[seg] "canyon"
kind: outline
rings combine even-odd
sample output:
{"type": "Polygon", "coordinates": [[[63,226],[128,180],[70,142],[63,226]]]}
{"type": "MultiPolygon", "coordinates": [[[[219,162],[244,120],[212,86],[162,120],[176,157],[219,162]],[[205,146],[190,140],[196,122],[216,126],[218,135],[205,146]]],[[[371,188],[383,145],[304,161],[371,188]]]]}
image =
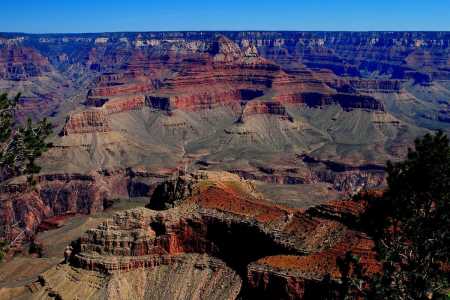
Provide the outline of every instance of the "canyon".
{"type": "Polygon", "coordinates": [[[72,228],[63,221],[87,217],[92,228],[80,227],[74,231],[69,264],[61,263],[63,253],[50,255],[52,264],[18,283],[0,279],[0,298],[47,299],[51,297],[70,298],[145,299],[178,298],[201,299],[310,299],[320,289],[327,274],[336,283],[340,275],[335,260],[351,250],[359,255],[368,273],[375,274],[380,268],[371,238],[353,224],[365,210],[365,201],[350,200],[357,193],[385,189],[385,162],[402,160],[416,137],[438,129],[450,134],[450,34],[445,32],[119,32],[91,34],[38,34],[0,33],[0,92],[21,93],[16,113],[18,120],[49,118],[53,125],[52,148],[38,160],[42,170],[34,177],[36,184],[31,186],[23,176],[0,183],[0,239],[11,243],[11,251],[3,267],[31,261],[26,250],[33,242],[52,249],[50,238],[44,233],[72,228]],[[122,203],[133,203],[134,209],[114,209],[122,203]]]}
{"type": "Polygon", "coordinates": [[[363,201],[331,201],[311,209],[293,209],[272,204],[262,199],[260,194],[255,191],[252,183],[230,173],[202,171],[178,177],[172,185],[165,182],[156,188],[147,208],[142,207],[124,211],[115,214],[73,241],[68,264],[59,264],[42,273],[36,281],[23,288],[20,295],[43,299],[50,296],[63,298],[82,297],[87,299],[104,298],[112,299],[133,298],[202,298],[233,299],[239,297],[251,299],[301,299],[318,289],[326,274],[330,273],[333,280],[338,280],[340,274],[335,260],[350,250],[360,256],[366,274],[374,274],[380,271],[380,265],[373,250],[373,241],[364,233],[351,226],[364,211],[367,204],[363,201]],[[164,203],[172,207],[166,209],[164,203]],[[187,280],[191,282],[186,289],[187,280]]]}

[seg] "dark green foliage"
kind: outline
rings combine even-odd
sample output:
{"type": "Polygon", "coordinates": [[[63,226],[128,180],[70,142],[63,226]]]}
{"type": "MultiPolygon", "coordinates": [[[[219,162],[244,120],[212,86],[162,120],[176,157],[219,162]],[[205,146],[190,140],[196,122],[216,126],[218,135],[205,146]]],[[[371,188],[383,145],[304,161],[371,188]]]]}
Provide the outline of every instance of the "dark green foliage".
{"type": "Polygon", "coordinates": [[[450,239],[449,229],[450,225],[450,150],[449,139],[441,131],[433,135],[428,134],[415,142],[415,150],[409,150],[406,161],[395,163],[387,162],[388,188],[383,197],[366,198],[369,202],[369,208],[359,223],[360,229],[370,234],[377,244],[377,248],[383,267],[383,273],[370,279],[363,276],[358,266],[358,262],[347,258],[339,265],[343,278],[341,286],[342,295],[350,295],[350,299],[357,299],[352,292],[356,290],[354,282],[364,282],[363,298],[372,299],[445,299],[449,284],[449,275],[448,271],[450,239]],[[349,263],[353,263],[357,271],[351,273],[347,272],[349,263]],[[352,285],[352,289],[345,288],[352,285]]]}
{"type": "Polygon", "coordinates": [[[339,268],[341,275],[340,285],[338,290],[340,296],[341,294],[341,299],[349,300],[352,299],[357,299],[365,296],[364,286],[368,279],[363,273],[362,267],[360,263],[360,258],[348,251],[345,256],[337,258],[337,264],[339,268]]]}
{"type": "Polygon", "coordinates": [[[16,103],[20,96],[20,93],[13,99],[9,99],[6,93],[0,95],[0,143],[5,142],[10,136],[12,132],[12,128],[14,124],[14,108],[16,103]]]}
{"type": "Polygon", "coordinates": [[[3,241],[0,241],[0,261],[1,263],[6,253],[5,254],[6,250],[6,249],[8,246],[7,242],[3,241]]]}
{"type": "Polygon", "coordinates": [[[44,141],[52,132],[51,124],[45,119],[34,124],[30,118],[24,126],[16,126],[14,115],[15,106],[20,95],[18,95],[11,101],[5,93],[0,96],[0,178],[0,182],[6,179],[23,174],[34,174],[39,172],[40,168],[35,163],[36,159],[42,155],[51,145],[44,141]]]}
{"type": "Polygon", "coordinates": [[[441,131],[434,135],[427,135],[415,141],[415,151],[410,150],[407,159],[403,162],[393,164],[389,162],[387,166],[389,188],[385,194],[383,203],[390,215],[387,220],[383,233],[377,242],[384,269],[383,275],[375,282],[377,294],[387,299],[426,299],[434,296],[440,291],[448,286],[448,275],[442,269],[443,264],[448,264],[450,241],[449,229],[450,225],[450,149],[449,140],[441,131]]]}

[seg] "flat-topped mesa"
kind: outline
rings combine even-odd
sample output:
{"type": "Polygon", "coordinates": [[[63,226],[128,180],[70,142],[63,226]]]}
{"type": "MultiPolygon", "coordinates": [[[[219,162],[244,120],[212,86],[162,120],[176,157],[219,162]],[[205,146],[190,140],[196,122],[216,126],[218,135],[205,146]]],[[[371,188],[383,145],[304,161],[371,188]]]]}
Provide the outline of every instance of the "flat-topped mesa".
{"type": "MultiPolygon", "coordinates": [[[[401,80],[387,80],[365,79],[350,79],[347,84],[356,90],[361,92],[370,93],[397,93],[401,91],[402,85],[405,82],[401,80]]],[[[341,86],[346,84],[344,79],[344,82],[341,82],[340,85],[341,86]]]]}
{"type": "Polygon", "coordinates": [[[107,114],[111,114],[123,112],[127,111],[138,110],[142,109],[145,105],[145,96],[143,95],[138,95],[134,96],[126,96],[117,98],[108,102],[103,105],[103,108],[106,110],[107,114]]]}
{"type": "Polygon", "coordinates": [[[278,102],[268,101],[249,101],[245,106],[243,110],[242,115],[240,120],[244,122],[248,118],[255,115],[267,115],[276,116],[283,120],[287,120],[292,122],[293,120],[292,116],[289,115],[285,108],[282,104],[278,102]]]}
{"type": "Polygon", "coordinates": [[[374,79],[353,77],[340,77],[336,75],[331,71],[327,69],[322,69],[318,70],[314,70],[313,75],[316,79],[324,83],[340,92],[365,93],[400,93],[402,90],[402,86],[407,80],[378,78],[374,79]]]}
{"type": "MultiPolygon", "coordinates": [[[[169,55],[175,55],[174,61],[178,61],[180,70],[177,76],[167,79],[156,95],[149,95],[146,100],[151,107],[164,110],[173,109],[196,110],[210,109],[219,106],[229,106],[236,109],[240,100],[247,100],[263,94],[259,90],[252,94],[252,84],[259,84],[263,87],[269,85],[274,75],[270,73],[279,72],[279,67],[262,59],[258,59],[257,51],[254,46],[248,45],[244,52],[232,41],[224,37],[220,37],[215,41],[211,43],[209,52],[210,56],[189,48],[184,56],[189,57],[188,61],[183,61],[172,51],[168,52],[169,60],[173,58],[169,55]],[[240,88],[247,83],[248,88],[240,88]]],[[[123,97],[130,94],[139,95],[148,94],[153,88],[151,80],[140,75],[134,79],[129,76],[130,73],[120,75],[111,73],[106,73],[98,78],[96,87],[89,91],[86,103],[91,106],[103,107],[114,97],[123,97]]],[[[146,59],[142,53],[140,54],[142,60],[146,59]]]]}
{"type": "Polygon", "coordinates": [[[88,110],[71,114],[68,118],[62,132],[62,135],[66,135],[82,133],[105,132],[111,131],[110,121],[107,114],[104,110],[100,109],[91,109],[88,110]]]}
{"type": "Polygon", "coordinates": [[[211,46],[209,53],[212,57],[204,57],[198,53],[199,60],[190,60],[190,64],[182,64],[181,69],[176,76],[167,79],[156,93],[147,97],[149,105],[154,108],[165,110],[181,109],[194,111],[214,108],[220,106],[227,106],[233,109],[238,109],[241,102],[249,101],[264,95],[264,90],[271,87],[275,81],[281,87],[290,84],[291,86],[298,85],[299,80],[286,74],[275,64],[259,57],[255,47],[248,44],[243,51],[232,41],[224,37],[219,37],[211,46]]]}
{"type": "Polygon", "coordinates": [[[339,93],[333,96],[334,101],[340,105],[344,110],[358,109],[363,109],[379,111],[384,111],[384,105],[379,101],[373,97],[364,95],[360,95],[348,94],[339,93]]]}
{"type": "MultiPolygon", "coordinates": [[[[176,44],[175,49],[171,50],[163,48],[157,51],[162,51],[168,55],[163,61],[172,61],[170,65],[174,64],[176,72],[158,84],[154,84],[155,89],[154,93],[145,86],[148,84],[140,85],[145,81],[142,73],[132,80],[126,75],[117,75],[110,73],[101,76],[96,87],[89,92],[87,103],[92,106],[104,106],[111,98],[133,94],[147,94],[147,104],[152,108],[169,111],[176,109],[195,111],[215,108],[219,106],[227,106],[234,110],[239,110],[239,102],[248,101],[264,95],[264,90],[273,86],[278,90],[287,91],[294,93],[301,91],[332,91],[326,85],[313,77],[310,71],[298,76],[286,74],[279,66],[259,56],[256,46],[249,42],[243,42],[242,49],[234,42],[222,35],[213,41],[205,44],[189,47],[176,44]]],[[[151,58],[140,52],[135,55],[144,61],[151,58]]],[[[167,63],[157,67],[169,68],[167,63]]],[[[150,82],[149,77],[145,77],[150,82]]]]}
{"type": "Polygon", "coordinates": [[[117,113],[125,112],[142,109],[146,103],[146,99],[144,95],[129,95],[127,96],[119,96],[109,99],[111,100],[97,98],[90,103],[95,103],[98,108],[92,108],[72,114],[67,118],[66,123],[61,134],[66,135],[83,133],[106,132],[111,132],[110,118],[109,115],[117,113]]]}
{"type": "Polygon", "coordinates": [[[340,93],[334,94],[325,94],[312,92],[310,93],[304,93],[285,95],[281,95],[274,97],[282,103],[293,104],[304,104],[310,107],[317,107],[326,106],[334,104],[340,105],[344,110],[361,109],[371,110],[378,111],[384,111],[384,105],[378,100],[372,96],[364,95],[340,93]]]}
{"type": "Polygon", "coordinates": [[[44,57],[34,49],[18,45],[8,45],[4,46],[0,45],[0,79],[11,80],[25,80],[29,78],[44,75],[52,70],[51,66],[47,58],[44,57]]]}

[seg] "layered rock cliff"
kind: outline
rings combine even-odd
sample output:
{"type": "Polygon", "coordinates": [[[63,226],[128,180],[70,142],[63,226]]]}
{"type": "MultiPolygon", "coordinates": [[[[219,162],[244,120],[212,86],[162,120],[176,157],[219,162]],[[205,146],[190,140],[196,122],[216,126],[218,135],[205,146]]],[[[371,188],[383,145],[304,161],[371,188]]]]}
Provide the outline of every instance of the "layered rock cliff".
{"type": "MultiPolygon", "coordinates": [[[[310,299],[327,274],[331,274],[331,280],[337,280],[340,275],[335,259],[350,250],[359,255],[367,273],[372,274],[379,271],[379,264],[376,260],[372,241],[363,233],[353,230],[346,225],[365,210],[364,202],[341,201],[333,202],[312,210],[294,210],[270,204],[253,192],[251,185],[235,176],[224,173],[208,173],[202,172],[177,181],[183,187],[190,186],[188,193],[180,194],[177,186],[167,185],[162,189],[176,193],[158,194],[165,201],[173,201],[173,195],[182,195],[174,208],[162,212],[142,208],[119,213],[97,228],[91,229],[79,240],[75,242],[71,260],[72,267],[60,266],[43,274],[36,288],[36,295],[45,295],[49,291],[61,297],[85,293],[85,289],[75,290],[84,285],[85,270],[95,271],[104,283],[89,288],[90,294],[82,294],[87,298],[95,296],[100,297],[112,284],[116,287],[118,295],[128,293],[129,278],[138,276],[140,281],[132,284],[140,292],[133,295],[140,299],[147,295],[161,295],[161,280],[152,281],[153,276],[166,278],[167,270],[184,270],[194,263],[200,274],[205,272],[200,290],[194,292],[182,277],[171,285],[165,293],[185,294],[195,298],[204,298],[213,293],[213,289],[207,288],[209,284],[214,286],[218,279],[224,282],[214,290],[225,298],[268,299],[275,297],[282,299],[310,299]],[[57,280],[58,276],[69,276],[75,272],[81,275],[80,280],[73,281],[57,280]],[[115,281],[119,273],[124,276],[120,283],[115,281]]],[[[170,276],[183,276],[178,271],[170,276]]],[[[194,272],[192,279],[195,283],[197,278],[194,272]]],[[[150,203],[161,199],[154,197],[150,203]]]]}
{"type": "Polygon", "coordinates": [[[120,195],[124,196],[128,194],[126,181],[123,178],[123,174],[118,173],[107,176],[101,176],[98,174],[87,175],[77,174],[61,174],[43,175],[36,178],[37,183],[35,187],[30,187],[28,183],[10,183],[2,186],[0,196],[1,231],[0,236],[5,239],[12,241],[19,237],[26,240],[34,235],[38,227],[44,219],[55,216],[80,213],[83,214],[90,214],[101,211],[108,206],[109,202],[115,196],[120,195]]]}
{"type": "Polygon", "coordinates": [[[26,47],[12,43],[13,42],[8,43],[3,39],[4,44],[0,43],[0,79],[18,81],[40,76],[52,71],[52,67],[48,59],[32,48],[26,47]]]}

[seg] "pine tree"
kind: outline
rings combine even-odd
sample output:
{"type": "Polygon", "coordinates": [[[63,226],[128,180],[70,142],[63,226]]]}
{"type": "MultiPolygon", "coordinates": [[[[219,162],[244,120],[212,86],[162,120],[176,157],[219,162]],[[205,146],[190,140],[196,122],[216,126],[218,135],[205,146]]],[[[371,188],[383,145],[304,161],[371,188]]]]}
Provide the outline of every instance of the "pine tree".
{"type": "Polygon", "coordinates": [[[438,297],[439,292],[448,288],[449,273],[444,270],[448,269],[450,246],[450,149],[448,136],[439,131],[434,135],[428,134],[415,142],[415,150],[409,150],[407,158],[404,162],[394,163],[388,162],[387,167],[388,179],[388,189],[384,197],[383,205],[389,215],[386,225],[378,242],[378,247],[383,263],[384,270],[383,275],[374,285],[375,292],[385,299],[433,299],[438,297]]]}
{"type": "Polygon", "coordinates": [[[403,300],[448,299],[449,280],[450,228],[450,148],[448,136],[439,131],[434,135],[427,134],[423,138],[415,140],[415,150],[409,150],[406,161],[395,163],[387,162],[387,176],[388,189],[382,197],[369,198],[369,208],[359,223],[360,228],[370,234],[376,243],[376,247],[383,265],[382,273],[372,278],[364,277],[361,272],[348,272],[350,266],[358,271],[362,266],[349,254],[341,261],[340,268],[343,279],[341,285],[341,297],[348,299],[399,299],[403,300]]]}
{"type": "MultiPolygon", "coordinates": [[[[30,118],[24,126],[17,124],[15,116],[16,105],[20,97],[20,93],[12,99],[8,98],[7,94],[0,94],[0,185],[6,180],[12,177],[25,174],[29,175],[39,173],[40,167],[36,165],[36,159],[42,155],[51,145],[45,141],[52,131],[52,125],[45,119],[33,124],[30,118]]],[[[0,240],[0,260],[1,262],[8,248],[8,242],[0,240]]],[[[30,183],[33,183],[33,179],[30,175],[28,179],[30,183]]]]}
{"type": "Polygon", "coordinates": [[[45,141],[52,131],[52,127],[46,118],[34,124],[30,118],[24,126],[17,124],[15,116],[16,105],[20,95],[19,93],[14,99],[9,99],[7,94],[0,94],[0,183],[9,178],[25,174],[34,174],[40,172],[40,167],[36,165],[36,159],[42,155],[51,145],[45,141]]]}

